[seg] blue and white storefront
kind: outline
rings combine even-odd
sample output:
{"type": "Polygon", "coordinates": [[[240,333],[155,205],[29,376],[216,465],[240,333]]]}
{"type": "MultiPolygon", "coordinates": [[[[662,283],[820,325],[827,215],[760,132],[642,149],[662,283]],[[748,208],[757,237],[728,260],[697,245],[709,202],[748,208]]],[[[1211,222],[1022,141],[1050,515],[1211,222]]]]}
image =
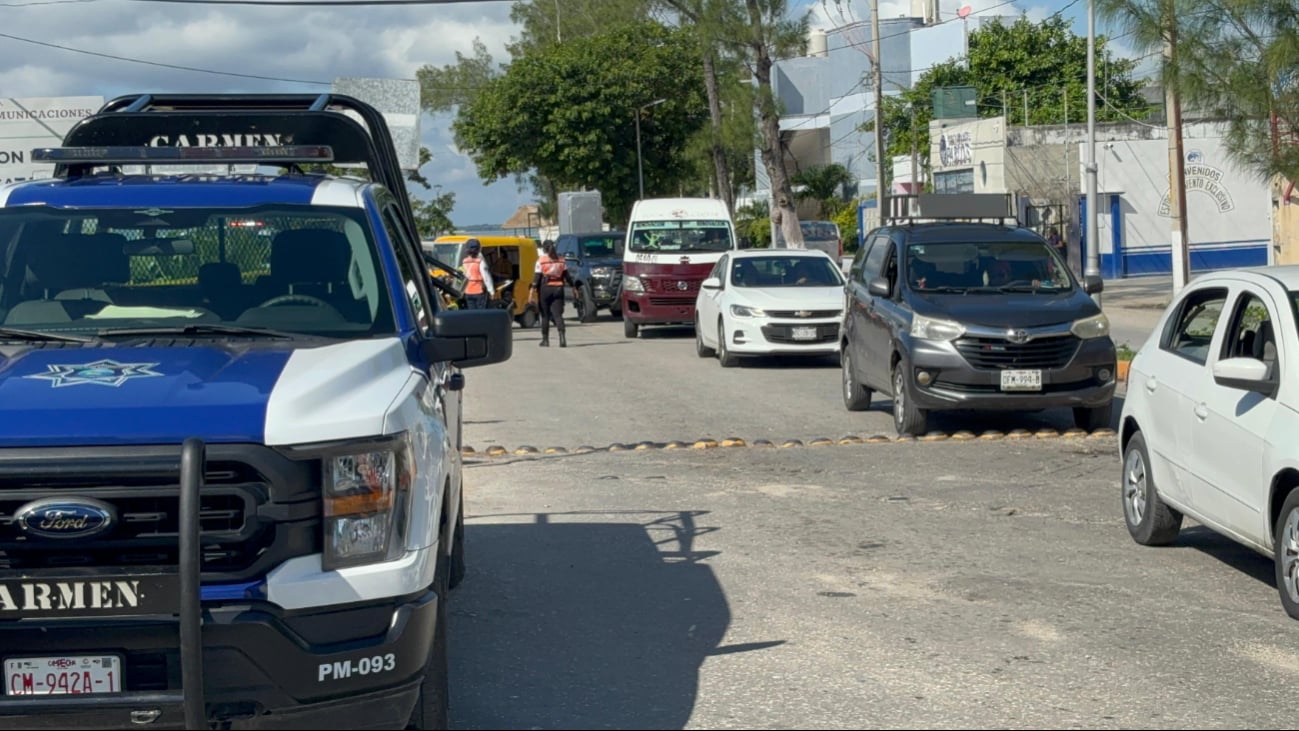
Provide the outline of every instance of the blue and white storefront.
{"type": "MultiPolygon", "coordinates": [[[[1166,275],[1172,272],[1171,239],[1172,221],[1169,215],[1168,140],[1164,128],[1146,128],[1141,139],[1109,139],[1099,127],[1097,135],[1099,244],[1102,273],[1108,279],[1149,275],[1166,275]]],[[[1190,272],[1271,264],[1271,208],[1267,181],[1235,166],[1226,151],[1219,124],[1201,122],[1184,126],[1185,179],[1190,272]]],[[[1087,222],[1085,197],[1079,196],[1079,221],[1087,222]]]]}

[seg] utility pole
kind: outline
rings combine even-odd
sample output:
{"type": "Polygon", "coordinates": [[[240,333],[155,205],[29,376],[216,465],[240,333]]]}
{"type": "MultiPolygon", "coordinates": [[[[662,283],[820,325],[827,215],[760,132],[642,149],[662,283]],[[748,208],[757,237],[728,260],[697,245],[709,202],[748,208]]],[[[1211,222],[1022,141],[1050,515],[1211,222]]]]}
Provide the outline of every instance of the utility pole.
{"type": "Polygon", "coordinates": [[[870,0],[870,20],[872,32],[872,69],[875,104],[875,146],[877,186],[876,199],[879,226],[887,224],[886,201],[885,154],[882,102],[883,102],[883,78],[881,64],[882,60],[879,9],[879,0],[870,0]]]}
{"type": "Polygon", "coordinates": [[[1009,126],[1010,122],[1008,114],[1008,109],[1007,90],[1003,88],[1002,95],[1003,105],[1003,115],[1006,119],[1006,124],[1009,126]]]}
{"type": "MultiPolygon", "coordinates": [[[[1169,210],[1171,221],[1171,263],[1173,279],[1173,295],[1179,293],[1189,280],[1189,252],[1185,182],[1185,157],[1183,151],[1183,135],[1180,99],[1175,82],[1167,85],[1166,92],[1167,122],[1169,141],[1169,210]]],[[[1166,38],[1164,52],[1169,67],[1176,69],[1177,20],[1172,2],[1166,2],[1167,14],[1166,38]]]]}
{"type": "MultiPolygon", "coordinates": [[[[1088,0],[1087,63],[1087,131],[1086,154],[1086,259],[1084,271],[1084,277],[1100,276],[1099,237],[1098,233],[1099,219],[1097,207],[1098,167],[1096,156],[1095,59],[1095,31],[1096,19],[1095,0],[1088,0]]],[[[1098,305],[1102,304],[1101,292],[1096,292],[1091,296],[1098,305]]]]}
{"type": "Polygon", "coordinates": [[[911,148],[911,172],[910,176],[911,180],[911,195],[916,195],[923,190],[923,185],[920,185],[918,167],[918,133],[916,129],[915,110],[913,103],[910,110],[911,148]]]}
{"type": "Polygon", "coordinates": [[[1027,127],[1030,126],[1029,119],[1029,98],[1028,89],[1025,89],[1023,93],[1024,111],[1023,126],[1027,127]]]}

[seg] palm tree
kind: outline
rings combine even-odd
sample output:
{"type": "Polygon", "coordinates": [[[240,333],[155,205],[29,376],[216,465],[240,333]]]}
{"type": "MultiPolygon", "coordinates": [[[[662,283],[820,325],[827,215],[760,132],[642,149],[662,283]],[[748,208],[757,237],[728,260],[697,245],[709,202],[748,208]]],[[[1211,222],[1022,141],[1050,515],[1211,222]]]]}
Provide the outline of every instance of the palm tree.
{"type": "Polygon", "coordinates": [[[855,178],[846,167],[838,163],[832,163],[824,166],[815,166],[802,170],[793,177],[794,185],[804,188],[795,195],[801,200],[811,199],[818,202],[821,216],[832,216],[842,204],[840,189],[846,188],[855,182],[855,178]]]}

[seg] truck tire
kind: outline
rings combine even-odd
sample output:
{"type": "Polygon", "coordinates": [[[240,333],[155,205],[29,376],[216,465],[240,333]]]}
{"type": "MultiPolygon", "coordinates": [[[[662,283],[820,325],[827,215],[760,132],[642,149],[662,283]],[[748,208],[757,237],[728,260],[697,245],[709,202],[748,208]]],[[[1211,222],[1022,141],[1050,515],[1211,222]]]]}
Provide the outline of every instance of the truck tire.
{"type": "Polygon", "coordinates": [[[407,728],[412,730],[447,729],[449,725],[449,678],[447,653],[448,581],[449,568],[444,560],[438,570],[434,583],[434,588],[438,595],[437,624],[433,641],[425,668],[425,675],[407,728]]]}
{"type": "Polygon", "coordinates": [[[594,322],[597,317],[597,306],[593,295],[588,286],[580,286],[578,294],[581,302],[576,303],[579,314],[579,322],[586,323],[594,322]]]}
{"type": "Polygon", "coordinates": [[[464,542],[464,506],[463,489],[460,498],[460,506],[453,535],[448,578],[448,588],[455,589],[462,583],[466,574],[466,568],[464,542]]]}

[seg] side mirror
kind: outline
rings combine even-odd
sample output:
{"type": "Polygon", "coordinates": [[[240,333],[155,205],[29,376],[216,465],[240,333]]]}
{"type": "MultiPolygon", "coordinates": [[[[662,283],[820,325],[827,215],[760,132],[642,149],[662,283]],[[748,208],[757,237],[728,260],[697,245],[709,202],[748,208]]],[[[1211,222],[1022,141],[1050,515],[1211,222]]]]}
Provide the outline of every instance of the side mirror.
{"type": "Polygon", "coordinates": [[[1270,395],[1275,392],[1277,383],[1270,375],[1270,367],[1262,361],[1251,357],[1234,357],[1216,362],[1212,369],[1214,380],[1218,385],[1270,395]]]}
{"type": "Polygon", "coordinates": [[[716,277],[708,277],[700,285],[702,289],[717,290],[722,288],[722,284],[720,278],[716,277]]]}
{"type": "Polygon", "coordinates": [[[887,297],[891,295],[891,289],[887,279],[881,276],[873,278],[868,285],[868,291],[872,296],[887,297]]]}
{"type": "Polygon", "coordinates": [[[1102,277],[1098,275],[1088,275],[1084,277],[1083,288],[1085,293],[1089,294],[1093,294],[1102,292],[1104,288],[1104,281],[1102,277]]]}
{"type": "Polygon", "coordinates": [[[442,311],[433,318],[432,335],[423,345],[423,355],[432,362],[449,362],[458,367],[464,368],[502,362],[512,357],[513,335],[513,320],[509,311],[502,309],[442,311]]]}

